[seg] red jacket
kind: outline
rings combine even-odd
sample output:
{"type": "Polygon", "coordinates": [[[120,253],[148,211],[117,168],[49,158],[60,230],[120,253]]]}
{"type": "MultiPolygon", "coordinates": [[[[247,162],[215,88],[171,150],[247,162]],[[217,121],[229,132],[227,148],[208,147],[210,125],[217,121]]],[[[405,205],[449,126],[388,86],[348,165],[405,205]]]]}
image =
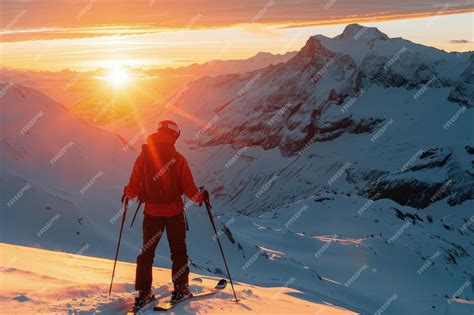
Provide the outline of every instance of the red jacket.
{"type": "MultiPolygon", "coordinates": [[[[202,202],[203,197],[201,193],[194,183],[193,177],[187,161],[184,156],[177,152],[176,153],[176,166],[180,184],[184,193],[188,198],[196,203],[202,202]]],[[[156,216],[160,216],[167,217],[174,216],[182,212],[184,208],[183,200],[180,197],[177,202],[159,204],[145,203],[145,214],[156,216]]],[[[130,199],[137,197],[139,193],[143,163],[143,157],[141,153],[136,160],[128,184],[124,190],[125,195],[130,199]]],[[[158,132],[151,136],[158,137],[160,143],[162,142],[175,144],[175,139],[166,133],[158,132]]]]}

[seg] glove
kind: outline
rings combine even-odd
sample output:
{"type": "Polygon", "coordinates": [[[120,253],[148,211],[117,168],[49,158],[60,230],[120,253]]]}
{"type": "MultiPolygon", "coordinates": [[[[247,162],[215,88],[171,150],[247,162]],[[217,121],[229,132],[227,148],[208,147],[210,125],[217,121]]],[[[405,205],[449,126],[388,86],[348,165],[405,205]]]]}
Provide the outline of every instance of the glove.
{"type": "MultiPolygon", "coordinates": [[[[199,187],[199,188],[203,196],[203,202],[205,203],[209,203],[209,192],[203,187],[205,186],[203,186],[199,187]]],[[[202,201],[199,205],[201,207],[202,205],[202,201]]]]}
{"type": "Polygon", "coordinates": [[[123,194],[121,198],[121,203],[128,203],[129,200],[128,197],[125,196],[127,195],[123,194]]]}
{"type": "Polygon", "coordinates": [[[122,204],[127,203],[128,203],[129,199],[126,195],[125,193],[126,187],[124,187],[124,191],[122,196],[121,198],[121,202],[122,204]]]}

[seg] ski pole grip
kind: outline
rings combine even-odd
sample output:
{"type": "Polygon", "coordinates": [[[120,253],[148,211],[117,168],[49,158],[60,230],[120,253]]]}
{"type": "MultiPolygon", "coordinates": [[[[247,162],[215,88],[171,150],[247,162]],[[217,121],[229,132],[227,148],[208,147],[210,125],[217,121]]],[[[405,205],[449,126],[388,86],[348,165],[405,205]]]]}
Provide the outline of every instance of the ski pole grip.
{"type": "Polygon", "coordinates": [[[212,207],[209,200],[209,192],[204,188],[206,187],[203,186],[199,187],[199,188],[203,196],[203,200],[206,206],[206,207],[211,208],[212,208],[212,207]]]}

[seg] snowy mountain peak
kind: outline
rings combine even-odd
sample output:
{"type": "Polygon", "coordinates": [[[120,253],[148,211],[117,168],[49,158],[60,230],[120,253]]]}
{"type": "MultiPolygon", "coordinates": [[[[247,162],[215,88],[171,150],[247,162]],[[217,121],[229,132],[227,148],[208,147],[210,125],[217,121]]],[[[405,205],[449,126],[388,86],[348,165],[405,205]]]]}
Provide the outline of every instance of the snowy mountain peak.
{"type": "Polygon", "coordinates": [[[386,40],[390,38],[384,33],[380,31],[374,27],[368,27],[357,24],[349,24],[344,29],[343,33],[335,37],[335,39],[342,40],[358,40],[369,41],[377,39],[382,40],[386,40]]]}
{"type": "Polygon", "coordinates": [[[297,56],[299,56],[299,58],[310,58],[312,59],[317,57],[318,56],[333,56],[334,54],[335,53],[331,51],[327,49],[327,48],[323,43],[325,37],[324,37],[320,35],[314,35],[316,36],[311,36],[307,41],[304,47],[298,52],[297,56]]]}

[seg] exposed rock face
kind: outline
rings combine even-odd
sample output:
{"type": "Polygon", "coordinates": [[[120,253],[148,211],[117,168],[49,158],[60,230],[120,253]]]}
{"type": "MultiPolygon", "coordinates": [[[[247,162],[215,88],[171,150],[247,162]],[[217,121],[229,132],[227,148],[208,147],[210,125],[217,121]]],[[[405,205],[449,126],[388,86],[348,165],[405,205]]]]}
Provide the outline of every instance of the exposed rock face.
{"type": "Polygon", "coordinates": [[[407,205],[416,208],[424,208],[435,202],[449,196],[447,201],[451,206],[462,203],[467,200],[474,199],[474,174],[467,171],[463,171],[458,163],[452,159],[453,151],[442,148],[431,148],[420,152],[417,161],[408,166],[398,171],[380,176],[377,181],[370,184],[364,189],[359,192],[363,195],[370,196],[377,195],[376,199],[389,198],[403,205],[407,205]],[[423,178],[423,174],[427,172],[440,173],[444,173],[446,170],[446,175],[442,176],[441,180],[435,181],[429,178],[423,178]]]}
{"type": "Polygon", "coordinates": [[[448,98],[448,100],[456,103],[461,104],[467,107],[474,107],[474,55],[471,55],[470,61],[468,66],[464,72],[463,72],[455,86],[452,90],[448,98]]]}

